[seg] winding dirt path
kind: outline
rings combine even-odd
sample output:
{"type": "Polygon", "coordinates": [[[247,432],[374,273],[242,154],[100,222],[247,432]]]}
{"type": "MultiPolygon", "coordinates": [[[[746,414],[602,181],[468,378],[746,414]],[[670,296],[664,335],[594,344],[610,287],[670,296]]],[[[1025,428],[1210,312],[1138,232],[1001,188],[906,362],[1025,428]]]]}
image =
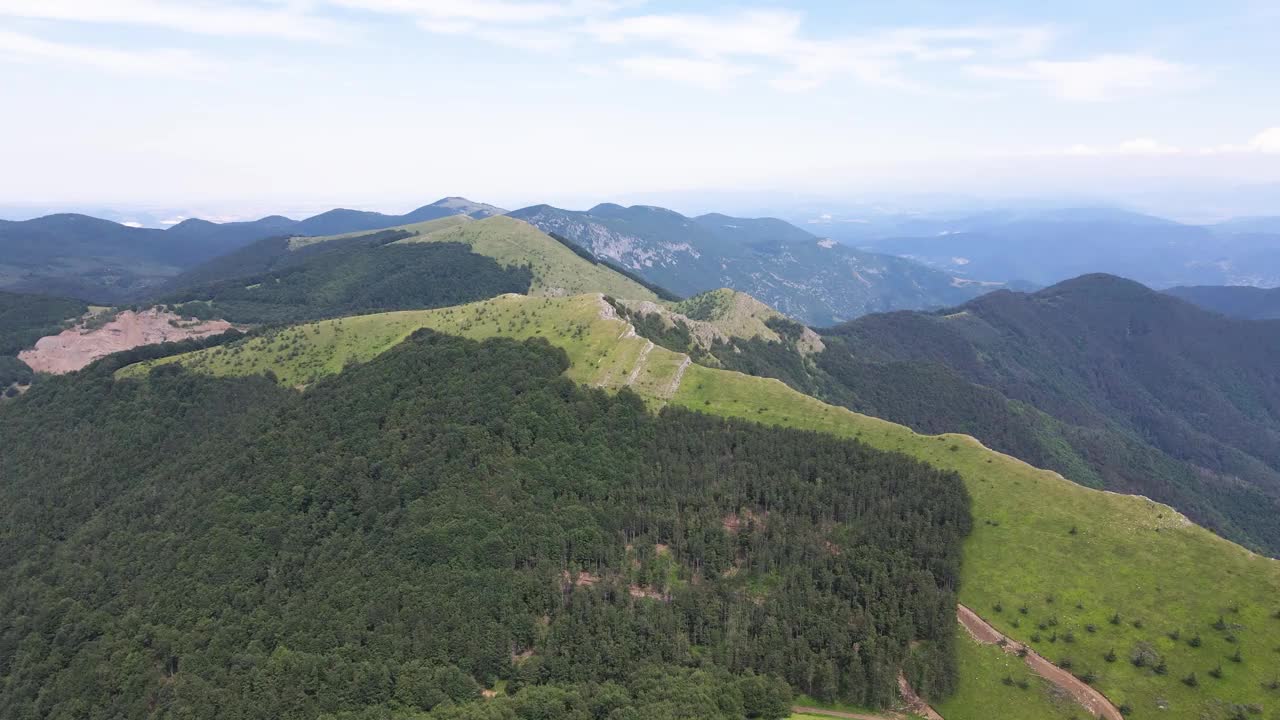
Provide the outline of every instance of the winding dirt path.
{"type": "MultiPolygon", "coordinates": [[[[1123,720],[1121,713],[1102,693],[1077,678],[1069,672],[1058,667],[1027,647],[1028,652],[1024,660],[1032,670],[1067,692],[1082,706],[1095,716],[1112,720],[1123,720]]],[[[958,604],[957,615],[960,622],[976,641],[985,644],[998,644],[1002,639],[1006,641],[1003,650],[1011,654],[1016,654],[1021,645],[1005,636],[967,607],[958,604]]]]}
{"type": "Polygon", "coordinates": [[[927,720],[944,720],[942,716],[930,706],[916,693],[907,680],[904,673],[900,671],[898,678],[899,693],[907,704],[908,711],[927,720]]]}

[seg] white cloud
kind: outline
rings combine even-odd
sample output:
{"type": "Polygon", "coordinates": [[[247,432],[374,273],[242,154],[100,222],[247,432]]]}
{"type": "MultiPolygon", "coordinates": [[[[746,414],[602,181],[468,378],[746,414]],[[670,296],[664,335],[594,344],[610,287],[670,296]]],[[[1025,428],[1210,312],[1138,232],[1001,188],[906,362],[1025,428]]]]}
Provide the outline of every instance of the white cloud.
{"type": "Polygon", "coordinates": [[[752,74],[750,68],[716,59],[694,59],[653,56],[640,56],[622,59],[618,64],[622,69],[636,75],[663,79],[715,90],[726,88],[739,78],[752,74]]]}
{"type": "Polygon", "coordinates": [[[1146,137],[1134,139],[1112,145],[1100,145],[1078,144],[1062,149],[1036,153],[1040,155],[1061,155],[1087,157],[1116,156],[1154,156],[1197,155],[1202,156],[1252,154],[1280,154],[1280,126],[1264,130],[1245,143],[1228,143],[1205,147],[1186,149],[1146,137]]]}
{"type": "Polygon", "coordinates": [[[1253,138],[1250,143],[1250,147],[1253,151],[1269,154],[1280,154],[1280,127],[1274,127],[1263,131],[1253,138]]]}
{"type": "Polygon", "coordinates": [[[1121,94],[1172,89],[1187,86],[1195,79],[1196,73],[1186,66],[1146,55],[1136,54],[1106,54],[1083,60],[1063,61],[1036,60],[1014,65],[974,65],[969,68],[970,74],[985,78],[1027,81],[1042,84],[1052,93],[1065,100],[1082,101],[1099,101],[1111,99],[1121,94]]]}
{"type": "Polygon", "coordinates": [[[1101,156],[1152,156],[1175,155],[1183,153],[1182,149],[1150,138],[1138,138],[1107,146],[1101,146],[1081,144],[1074,145],[1064,150],[1048,153],[1074,156],[1094,157],[1101,156]]]}
{"type": "Polygon", "coordinates": [[[427,18],[417,20],[418,26],[425,31],[437,34],[456,35],[464,35],[495,44],[527,51],[542,52],[564,49],[571,44],[571,40],[563,33],[541,28],[495,26],[463,20],[443,20],[427,18]]]}
{"type": "Polygon", "coordinates": [[[204,2],[197,0],[183,0],[179,2],[166,2],[159,0],[0,0],[0,16],[66,21],[144,25],[205,35],[266,36],[299,39],[334,39],[341,35],[339,26],[334,22],[297,11],[290,5],[267,6],[204,2]]]}
{"type": "Polygon", "coordinates": [[[386,14],[406,15],[426,20],[444,20],[486,23],[519,24],[542,23],[557,20],[578,19],[608,12],[620,7],[621,3],[596,0],[567,0],[559,2],[519,2],[511,0],[327,0],[333,5],[346,8],[386,14]]]}
{"type": "Polygon", "coordinates": [[[644,15],[586,22],[582,31],[605,45],[641,45],[664,48],[680,54],[674,57],[747,61],[763,64],[774,86],[786,90],[810,90],[838,76],[850,76],[864,83],[913,88],[907,66],[911,63],[947,63],[977,57],[1001,58],[1022,57],[1040,50],[1047,44],[1052,33],[1040,27],[1006,27],[900,28],[835,39],[818,39],[802,33],[803,14],[787,11],[747,11],[724,16],[685,14],[644,15]]]}
{"type": "Polygon", "coordinates": [[[21,61],[50,61],[89,66],[112,72],[149,75],[178,75],[208,70],[211,65],[190,51],[175,49],[145,50],[124,50],[54,42],[24,34],[0,30],[0,56],[5,56],[21,61]]]}

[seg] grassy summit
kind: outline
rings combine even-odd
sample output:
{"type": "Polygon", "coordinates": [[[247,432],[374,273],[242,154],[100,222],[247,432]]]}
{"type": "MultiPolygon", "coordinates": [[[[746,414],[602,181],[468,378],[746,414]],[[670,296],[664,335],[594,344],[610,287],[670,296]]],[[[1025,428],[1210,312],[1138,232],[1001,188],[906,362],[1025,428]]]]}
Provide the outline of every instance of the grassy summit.
{"type": "MultiPolygon", "coordinates": [[[[1146,499],[1089,489],[986,448],[968,435],[921,435],[903,426],[827,405],[775,381],[689,364],[685,357],[635,337],[596,295],[561,298],[506,296],[461,307],[340,319],[296,327],[274,336],[161,360],[217,375],[248,375],[271,369],[283,384],[298,385],[341,370],[345,362],[367,360],[393,346],[419,326],[468,337],[542,337],[566,350],[572,364],[566,374],[577,382],[606,387],[630,386],[655,404],[669,403],[706,413],[857,438],[877,448],[898,451],[961,474],[972,499],[974,531],[966,541],[960,598],[1004,633],[1086,676],[1117,705],[1130,707],[1134,717],[1194,718],[1223,717],[1250,704],[1272,713],[1280,708],[1276,647],[1280,646],[1280,566],[1200,528],[1172,509],[1146,499]]],[[[984,702],[985,718],[1026,718],[1019,705],[987,704],[982,700],[1003,691],[996,671],[966,674],[955,702],[984,702]]],[[[973,648],[994,666],[997,649],[973,648]]],[[[147,365],[122,369],[121,375],[141,376],[147,365]]],[[[961,716],[978,717],[971,707],[961,716]]]]}

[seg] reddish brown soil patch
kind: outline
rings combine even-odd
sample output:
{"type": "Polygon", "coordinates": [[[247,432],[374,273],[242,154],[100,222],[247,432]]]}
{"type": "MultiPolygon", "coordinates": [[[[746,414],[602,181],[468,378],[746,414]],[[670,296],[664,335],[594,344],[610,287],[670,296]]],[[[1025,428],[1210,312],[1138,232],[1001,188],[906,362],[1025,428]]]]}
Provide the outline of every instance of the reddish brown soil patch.
{"type": "Polygon", "coordinates": [[[728,533],[737,533],[740,528],[745,524],[752,523],[757,527],[763,527],[764,521],[764,517],[755,513],[750,510],[743,510],[741,514],[735,513],[731,513],[722,517],[722,526],[728,533]]]}
{"type": "Polygon", "coordinates": [[[587,571],[581,571],[575,576],[571,575],[570,571],[566,570],[562,572],[562,577],[567,586],[581,586],[590,587],[600,582],[601,578],[587,571]]]}
{"type": "MultiPolygon", "coordinates": [[[[1122,714],[1101,692],[1026,647],[1027,651],[1024,661],[1035,672],[1066,692],[1079,704],[1088,710],[1093,716],[1114,720],[1122,720],[1122,714]]],[[[1007,653],[1016,654],[1022,645],[1010,640],[967,607],[960,605],[957,609],[957,615],[960,622],[976,641],[986,644],[999,644],[1001,640],[1005,641],[1003,648],[1007,653]]]]}
{"type": "Polygon", "coordinates": [[[900,693],[910,712],[928,720],[943,720],[942,716],[931,707],[916,693],[907,680],[904,673],[900,672],[898,676],[898,682],[900,693]]]}
{"type": "Polygon", "coordinates": [[[628,591],[631,596],[635,598],[644,598],[668,602],[670,601],[670,596],[652,589],[633,584],[628,586],[628,591]]]}
{"type": "Polygon", "coordinates": [[[187,321],[176,315],[153,308],[142,312],[124,311],[100,328],[89,330],[81,325],[64,331],[60,334],[39,339],[33,348],[21,352],[18,358],[38,372],[62,374],[81,369],[95,360],[113,353],[145,345],[205,337],[222,333],[232,328],[231,324],[223,320],[205,321],[187,321]]]}

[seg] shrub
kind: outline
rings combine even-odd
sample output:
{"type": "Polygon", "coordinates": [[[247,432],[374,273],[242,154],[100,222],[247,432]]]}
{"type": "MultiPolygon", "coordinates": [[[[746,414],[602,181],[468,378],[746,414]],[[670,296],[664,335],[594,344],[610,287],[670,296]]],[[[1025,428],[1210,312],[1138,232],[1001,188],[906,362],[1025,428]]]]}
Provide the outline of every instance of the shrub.
{"type": "Polygon", "coordinates": [[[1196,674],[1193,672],[1181,680],[1186,685],[1190,687],[1197,687],[1199,683],[1196,674]]]}
{"type": "Polygon", "coordinates": [[[1221,665],[1219,664],[1209,671],[1210,676],[1216,679],[1220,679],[1223,677],[1223,673],[1221,665]]]}

